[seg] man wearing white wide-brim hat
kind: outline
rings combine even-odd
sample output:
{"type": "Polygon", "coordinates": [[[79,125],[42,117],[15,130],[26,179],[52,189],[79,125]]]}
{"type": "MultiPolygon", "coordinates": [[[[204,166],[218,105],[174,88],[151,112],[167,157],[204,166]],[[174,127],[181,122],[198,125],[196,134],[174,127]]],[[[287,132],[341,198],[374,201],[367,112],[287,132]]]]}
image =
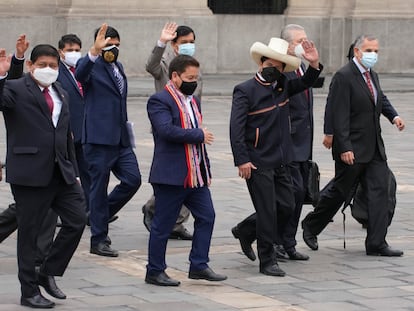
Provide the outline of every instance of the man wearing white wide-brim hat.
{"type": "Polygon", "coordinates": [[[292,145],[290,131],[289,106],[289,97],[311,87],[318,77],[323,67],[319,63],[319,57],[318,52],[313,43],[306,40],[301,43],[304,50],[303,56],[309,63],[308,69],[301,78],[290,80],[282,73],[296,70],[302,61],[298,58],[287,54],[289,43],[281,38],[271,38],[268,45],[256,41],[251,47],[250,52],[252,58],[258,65],[258,71],[254,77],[234,87],[230,126],[230,139],[235,164],[238,168],[239,176],[246,180],[250,195],[257,214],[257,247],[260,264],[260,272],[267,275],[278,276],[284,276],[285,272],[278,266],[273,246],[276,242],[278,233],[284,229],[279,227],[286,223],[288,218],[293,211],[295,202],[290,174],[286,165],[291,161],[292,151],[292,145]]]}

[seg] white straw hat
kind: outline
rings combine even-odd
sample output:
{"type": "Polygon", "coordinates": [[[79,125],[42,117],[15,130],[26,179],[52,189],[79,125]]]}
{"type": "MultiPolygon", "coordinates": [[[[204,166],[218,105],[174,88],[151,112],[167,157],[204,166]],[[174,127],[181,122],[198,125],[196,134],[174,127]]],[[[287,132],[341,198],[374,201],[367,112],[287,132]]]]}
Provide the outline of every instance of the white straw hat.
{"type": "Polygon", "coordinates": [[[287,53],[289,43],[281,38],[271,38],[269,43],[270,44],[266,45],[260,42],[256,42],[252,45],[250,49],[250,53],[252,58],[258,65],[262,65],[261,58],[264,56],[268,58],[276,60],[286,64],[284,72],[294,71],[299,68],[301,63],[301,59],[295,56],[289,55],[287,53]]]}

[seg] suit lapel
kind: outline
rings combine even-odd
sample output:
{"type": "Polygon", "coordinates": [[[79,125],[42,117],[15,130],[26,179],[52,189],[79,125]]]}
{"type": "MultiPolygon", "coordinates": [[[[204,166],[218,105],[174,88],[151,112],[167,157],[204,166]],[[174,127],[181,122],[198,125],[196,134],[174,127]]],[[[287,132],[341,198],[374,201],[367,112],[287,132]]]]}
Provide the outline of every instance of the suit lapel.
{"type": "Polygon", "coordinates": [[[72,75],[72,74],[66,66],[62,63],[60,63],[60,67],[59,74],[65,75],[64,76],[64,78],[68,80],[73,86],[77,91],[80,94],[78,95],[82,95],[80,92],[79,88],[75,79],[72,75]]]}
{"type": "Polygon", "coordinates": [[[30,75],[30,73],[27,73],[25,77],[27,87],[29,91],[33,96],[36,100],[42,112],[46,116],[51,120],[50,112],[43,94],[42,93],[39,87],[35,81],[34,81],[30,75]]]}
{"type": "Polygon", "coordinates": [[[371,95],[371,93],[365,80],[362,74],[358,68],[353,61],[349,61],[352,65],[352,70],[355,77],[355,79],[364,91],[365,93],[373,104],[375,104],[374,100],[371,95]]]}

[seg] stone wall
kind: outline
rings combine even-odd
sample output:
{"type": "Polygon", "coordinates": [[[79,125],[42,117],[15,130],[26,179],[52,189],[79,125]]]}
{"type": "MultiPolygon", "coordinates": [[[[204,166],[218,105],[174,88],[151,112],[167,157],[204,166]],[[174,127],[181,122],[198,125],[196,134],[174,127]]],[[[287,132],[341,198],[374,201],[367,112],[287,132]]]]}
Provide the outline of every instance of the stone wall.
{"type": "Polygon", "coordinates": [[[92,43],[94,30],[105,21],[119,30],[121,37],[121,52],[120,57],[129,75],[144,75],[146,59],[156,41],[165,22],[170,21],[189,25],[196,31],[197,57],[201,62],[204,73],[243,73],[255,71],[255,65],[249,57],[249,49],[252,43],[256,41],[267,43],[270,37],[280,35],[280,30],[286,23],[298,23],[305,27],[309,37],[317,44],[326,72],[333,72],[345,63],[348,47],[355,37],[362,33],[369,33],[379,36],[381,46],[380,59],[376,69],[381,72],[414,73],[414,59],[411,52],[414,48],[414,42],[409,39],[414,30],[414,7],[410,1],[394,0],[351,0],[347,1],[331,0],[290,0],[284,15],[213,15],[207,6],[207,0],[127,0],[119,1],[96,0],[0,0],[0,26],[1,32],[0,45],[12,52],[17,36],[21,33],[26,33],[32,45],[40,43],[48,43],[56,45],[61,35],[68,33],[76,33],[84,42],[83,52],[86,52],[92,43]]]}

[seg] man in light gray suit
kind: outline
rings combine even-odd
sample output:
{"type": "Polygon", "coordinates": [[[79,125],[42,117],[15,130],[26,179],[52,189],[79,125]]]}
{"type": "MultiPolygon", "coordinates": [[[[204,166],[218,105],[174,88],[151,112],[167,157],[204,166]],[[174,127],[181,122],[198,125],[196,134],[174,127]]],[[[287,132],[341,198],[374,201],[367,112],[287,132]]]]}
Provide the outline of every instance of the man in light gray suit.
{"type": "MultiPolygon", "coordinates": [[[[169,79],[168,70],[170,63],[176,56],[181,54],[193,56],[195,52],[195,33],[189,26],[178,26],[175,22],[170,23],[166,23],[161,32],[161,36],[148,59],[146,65],[146,69],[154,78],[155,89],[157,93],[162,90],[169,79]],[[166,47],[170,41],[170,48],[166,47]]],[[[192,235],[182,224],[188,220],[190,213],[187,208],[183,205],[170,237],[171,239],[192,240],[192,235]]],[[[155,210],[154,197],[153,195],[142,208],[144,216],[144,224],[150,232],[151,223],[155,210]]],[[[201,74],[199,74],[197,85],[194,95],[200,99],[202,94],[202,83],[201,74]]]]}

